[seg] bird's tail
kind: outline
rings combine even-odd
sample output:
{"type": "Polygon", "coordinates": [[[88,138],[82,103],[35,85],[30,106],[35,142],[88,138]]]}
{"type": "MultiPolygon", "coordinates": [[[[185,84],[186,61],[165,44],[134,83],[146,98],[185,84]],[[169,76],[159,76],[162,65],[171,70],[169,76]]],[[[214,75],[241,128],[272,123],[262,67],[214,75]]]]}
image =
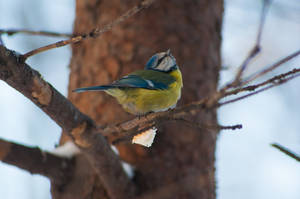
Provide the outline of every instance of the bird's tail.
{"type": "Polygon", "coordinates": [[[114,88],[114,86],[106,85],[102,85],[104,86],[98,86],[88,87],[82,88],[78,88],[72,91],[74,92],[78,92],[93,91],[102,91],[112,88],[114,88]]]}

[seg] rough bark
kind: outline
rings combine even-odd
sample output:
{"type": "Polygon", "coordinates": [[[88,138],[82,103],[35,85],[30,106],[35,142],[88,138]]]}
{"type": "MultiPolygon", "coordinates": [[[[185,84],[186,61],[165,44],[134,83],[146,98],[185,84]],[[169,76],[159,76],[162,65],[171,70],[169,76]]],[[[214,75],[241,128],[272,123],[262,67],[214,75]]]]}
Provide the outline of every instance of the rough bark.
{"type": "MultiPolygon", "coordinates": [[[[0,79],[5,81],[9,85],[16,89],[29,99],[57,123],[72,139],[81,150],[102,182],[105,189],[111,198],[124,198],[124,194],[128,198],[132,197],[135,191],[135,187],[122,168],[119,158],[112,150],[109,144],[103,136],[99,134],[94,122],[89,117],[82,113],[68,100],[47,82],[43,79],[39,73],[31,68],[28,64],[20,61],[20,56],[14,52],[0,45],[0,79]]],[[[59,192],[62,190],[56,190],[59,192]]],[[[79,196],[78,198],[83,198],[79,196]]]]}
{"type": "MultiPolygon", "coordinates": [[[[170,48],[178,63],[183,73],[184,87],[180,105],[197,100],[216,90],[220,65],[220,49],[223,2],[219,0],[209,1],[175,0],[173,1],[156,1],[150,8],[128,20],[120,26],[114,28],[113,31],[93,40],[88,40],[73,46],[73,55],[70,67],[71,69],[69,91],[69,97],[79,109],[91,117],[99,124],[119,122],[134,116],[125,113],[115,100],[101,92],[90,92],[82,94],[71,93],[71,90],[79,87],[95,85],[106,84],[132,71],[143,68],[146,61],[152,54],[170,48]]],[[[148,149],[128,143],[121,143],[117,145],[122,159],[132,164],[136,169],[134,181],[139,189],[139,195],[149,194],[145,198],[155,194],[155,198],[215,198],[215,191],[214,158],[217,132],[195,129],[178,122],[170,122],[158,126],[159,132],[152,147],[148,149]],[[168,186],[174,194],[168,195],[168,186]]],[[[102,24],[106,24],[117,17],[137,2],[126,0],[91,0],[85,1],[77,0],[76,17],[74,32],[79,33],[86,32],[102,24]]],[[[213,125],[217,123],[215,110],[191,116],[191,120],[199,121],[213,125]]],[[[85,191],[90,192],[90,198],[105,197],[100,186],[91,180],[82,182],[82,187],[94,187],[85,191]]],[[[90,179],[94,179],[96,175],[90,175],[90,179]]]]}
{"type": "Polygon", "coordinates": [[[29,172],[32,174],[39,174],[48,177],[52,181],[53,181],[56,186],[63,186],[69,182],[73,167],[73,160],[56,156],[48,152],[44,151],[37,147],[30,147],[0,139],[0,160],[5,163],[16,166],[29,172]]]}

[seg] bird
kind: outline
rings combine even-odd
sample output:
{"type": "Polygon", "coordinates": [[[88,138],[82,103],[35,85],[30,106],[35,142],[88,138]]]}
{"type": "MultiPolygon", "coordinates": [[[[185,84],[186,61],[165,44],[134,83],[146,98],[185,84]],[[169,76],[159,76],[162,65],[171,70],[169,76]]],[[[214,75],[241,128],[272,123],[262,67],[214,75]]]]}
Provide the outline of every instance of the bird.
{"type": "Polygon", "coordinates": [[[167,51],[154,54],[147,62],[143,70],[137,70],[107,85],[94,86],[90,87],[78,88],[72,91],[74,92],[97,91],[103,91],[117,99],[117,100],[122,106],[125,111],[131,113],[131,114],[140,116],[147,115],[148,113],[165,111],[169,109],[175,108],[178,101],[181,97],[181,92],[183,85],[182,75],[178,65],[177,65],[175,57],[171,53],[169,48],[167,51]]]}

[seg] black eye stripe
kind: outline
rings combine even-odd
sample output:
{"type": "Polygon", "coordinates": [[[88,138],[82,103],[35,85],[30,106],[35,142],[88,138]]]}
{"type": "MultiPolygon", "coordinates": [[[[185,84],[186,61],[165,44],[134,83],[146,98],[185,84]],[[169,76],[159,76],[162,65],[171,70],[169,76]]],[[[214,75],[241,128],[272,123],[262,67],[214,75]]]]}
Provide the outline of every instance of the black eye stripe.
{"type": "Polygon", "coordinates": [[[157,71],[165,73],[169,73],[179,68],[178,67],[176,64],[171,67],[170,68],[168,71],[160,70],[153,68],[149,69],[152,70],[157,71]]]}
{"type": "Polygon", "coordinates": [[[157,66],[161,64],[160,63],[168,56],[167,54],[165,55],[160,59],[158,61],[157,66]]]}

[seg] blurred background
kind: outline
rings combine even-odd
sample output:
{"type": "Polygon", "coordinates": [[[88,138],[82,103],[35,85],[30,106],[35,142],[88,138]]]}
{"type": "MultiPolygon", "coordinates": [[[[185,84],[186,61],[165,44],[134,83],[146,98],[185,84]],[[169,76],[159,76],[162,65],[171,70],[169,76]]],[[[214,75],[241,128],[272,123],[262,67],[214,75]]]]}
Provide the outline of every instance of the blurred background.
{"type": "MultiPolygon", "coordinates": [[[[264,199],[268,198],[277,199],[287,198],[300,199],[300,164],[269,145],[274,142],[282,144],[300,155],[300,77],[288,83],[236,103],[224,106],[218,110],[219,123],[223,125],[243,123],[243,129],[234,131],[221,131],[218,139],[216,159],[217,199],[253,199],[264,199]]],[[[61,130],[53,121],[27,99],[5,83],[0,80],[0,121],[1,125],[0,138],[30,146],[37,146],[44,150],[53,150],[58,143],[61,130]]],[[[225,7],[223,29],[222,56],[224,70],[221,71],[220,86],[223,85],[234,77],[236,70],[254,44],[256,37],[261,8],[261,0],[225,0],[225,7]]],[[[63,33],[71,33],[75,14],[75,0],[69,0],[26,0],[0,0],[0,29],[14,29],[45,30],[63,33]]],[[[262,51],[258,57],[249,67],[244,76],[246,76],[269,65],[299,49],[300,45],[300,0],[273,0],[266,22],[262,38],[262,51]]],[[[48,179],[38,175],[32,175],[27,172],[12,166],[0,162],[0,194],[4,199],[27,198],[51,198],[50,191],[50,183],[48,179]]],[[[67,46],[42,53],[30,58],[27,63],[40,72],[47,81],[63,94],[67,96],[68,77],[69,73],[68,66],[71,56],[70,46],[67,46]]],[[[56,38],[18,34],[12,36],[3,35],[3,41],[7,47],[21,53],[55,42],[64,38],[56,38]]],[[[280,67],[264,78],[287,71],[300,66],[300,56],[280,67]]]]}

